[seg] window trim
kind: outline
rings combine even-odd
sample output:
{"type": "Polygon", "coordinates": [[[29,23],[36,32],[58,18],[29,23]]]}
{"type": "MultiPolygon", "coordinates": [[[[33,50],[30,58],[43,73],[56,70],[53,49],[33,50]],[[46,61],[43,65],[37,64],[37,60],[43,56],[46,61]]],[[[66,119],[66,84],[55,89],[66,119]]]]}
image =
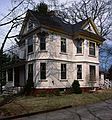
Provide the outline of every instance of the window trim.
{"type": "Polygon", "coordinates": [[[83,68],[82,64],[77,64],[77,80],[82,80],[83,76],[83,73],[82,68],[83,68]],[[81,70],[80,75],[81,73],[81,78],[78,78],[78,66],[81,66],[81,70]]]}
{"type": "Polygon", "coordinates": [[[67,43],[66,38],[62,37],[61,38],[61,53],[66,53],[67,51],[67,43]],[[64,40],[64,41],[63,42],[63,40],[64,40]],[[63,45],[64,44],[66,45],[63,45]]]}

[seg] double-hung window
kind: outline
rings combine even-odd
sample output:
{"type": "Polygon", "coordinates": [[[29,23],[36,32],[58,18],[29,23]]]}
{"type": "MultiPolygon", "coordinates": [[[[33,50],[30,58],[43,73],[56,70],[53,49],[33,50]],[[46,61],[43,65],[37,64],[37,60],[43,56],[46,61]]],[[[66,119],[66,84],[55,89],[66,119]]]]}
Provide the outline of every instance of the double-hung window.
{"type": "Polygon", "coordinates": [[[46,63],[40,63],[40,79],[46,79],[46,63]]]}
{"type": "Polygon", "coordinates": [[[61,52],[66,52],[66,39],[65,38],[61,38],[61,52]]]}
{"type": "Polygon", "coordinates": [[[61,64],[61,79],[66,79],[66,64],[61,64]]]}
{"type": "Polygon", "coordinates": [[[91,65],[90,66],[90,81],[95,81],[96,79],[96,70],[95,66],[91,65]]]}
{"type": "Polygon", "coordinates": [[[77,79],[82,79],[82,65],[77,65],[77,79]]]}
{"type": "Polygon", "coordinates": [[[93,42],[89,42],[89,55],[95,56],[95,43],[93,42]]]}
{"type": "Polygon", "coordinates": [[[78,39],[77,42],[77,53],[80,54],[82,53],[82,48],[83,40],[82,39],[78,39]]]}
{"type": "Polygon", "coordinates": [[[33,36],[31,36],[27,39],[28,49],[28,53],[34,52],[33,51],[33,36]]]}
{"type": "Polygon", "coordinates": [[[41,35],[40,38],[40,50],[46,50],[46,39],[45,35],[41,35]]]}

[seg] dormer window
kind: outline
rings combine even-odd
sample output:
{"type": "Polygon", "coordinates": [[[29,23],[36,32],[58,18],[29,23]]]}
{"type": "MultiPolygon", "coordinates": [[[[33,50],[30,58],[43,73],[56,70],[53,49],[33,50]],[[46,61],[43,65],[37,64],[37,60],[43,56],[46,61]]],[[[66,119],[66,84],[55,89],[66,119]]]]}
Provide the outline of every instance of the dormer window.
{"type": "Polygon", "coordinates": [[[82,53],[82,49],[83,39],[78,39],[77,42],[77,53],[80,54],[82,53]]]}
{"type": "Polygon", "coordinates": [[[33,28],[33,22],[30,20],[29,19],[28,26],[28,31],[31,31],[33,28]]]}

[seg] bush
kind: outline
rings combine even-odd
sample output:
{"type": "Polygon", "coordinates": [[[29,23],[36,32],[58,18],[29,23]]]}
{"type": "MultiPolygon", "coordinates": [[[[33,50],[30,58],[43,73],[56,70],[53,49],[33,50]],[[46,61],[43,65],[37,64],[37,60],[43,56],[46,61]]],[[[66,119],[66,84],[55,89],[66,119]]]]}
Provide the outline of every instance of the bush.
{"type": "Polygon", "coordinates": [[[38,96],[41,97],[46,97],[47,95],[46,91],[40,91],[38,96]]]}
{"type": "Polygon", "coordinates": [[[73,93],[80,94],[82,93],[82,91],[80,87],[79,81],[78,80],[74,80],[74,82],[72,84],[72,89],[73,93]]]}
{"type": "Polygon", "coordinates": [[[55,90],[54,90],[53,94],[57,96],[60,96],[60,91],[61,90],[57,89],[55,90]]]}

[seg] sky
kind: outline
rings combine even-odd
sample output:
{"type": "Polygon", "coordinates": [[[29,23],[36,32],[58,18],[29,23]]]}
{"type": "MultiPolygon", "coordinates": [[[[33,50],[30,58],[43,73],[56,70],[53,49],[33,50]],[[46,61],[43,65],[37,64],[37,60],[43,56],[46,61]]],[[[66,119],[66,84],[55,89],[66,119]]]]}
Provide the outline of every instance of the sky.
{"type": "MultiPolygon", "coordinates": [[[[13,1],[19,1],[20,3],[20,0],[0,0],[0,20],[1,20],[4,16],[8,14],[9,12],[13,7],[11,3],[13,1]]],[[[2,44],[5,36],[8,30],[7,28],[10,28],[10,26],[6,26],[4,27],[0,27],[0,48],[2,44]]],[[[15,42],[16,41],[12,40],[7,39],[7,41],[5,45],[5,49],[11,48],[10,47],[10,46],[15,44],[15,42]]],[[[36,4],[37,3],[41,1],[45,1],[45,2],[48,0],[35,0],[36,4]]],[[[58,0],[62,2],[60,3],[65,2],[67,1],[68,2],[71,0],[58,0]]],[[[6,18],[4,22],[3,20],[3,23],[7,20],[6,18]]],[[[0,21],[0,25],[2,22],[0,21]]]]}

